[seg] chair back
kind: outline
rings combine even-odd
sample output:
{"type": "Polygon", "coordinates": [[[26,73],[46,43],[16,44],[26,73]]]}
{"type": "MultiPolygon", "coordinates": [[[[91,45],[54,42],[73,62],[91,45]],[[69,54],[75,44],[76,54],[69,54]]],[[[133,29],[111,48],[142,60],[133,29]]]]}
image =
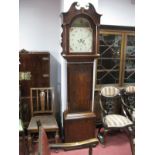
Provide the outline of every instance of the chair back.
{"type": "Polygon", "coordinates": [[[42,87],[38,88],[30,88],[30,96],[31,112],[31,117],[35,115],[52,114],[54,113],[54,88],[52,87],[42,87]]]}
{"type": "Polygon", "coordinates": [[[131,108],[135,108],[135,86],[129,86],[125,88],[125,92],[124,95],[125,93],[124,99],[125,97],[125,103],[131,108]]]}
{"type": "Polygon", "coordinates": [[[107,114],[120,114],[122,109],[121,108],[120,92],[118,88],[110,86],[106,86],[108,87],[103,87],[101,90],[101,102],[103,108],[105,108],[103,109],[107,111],[107,114]]]}
{"type": "Polygon", "coordinates": [[[135,92],[135,86],[129,86],[125,88],[126,93],[129,93],[134,94],[135,92]]]}

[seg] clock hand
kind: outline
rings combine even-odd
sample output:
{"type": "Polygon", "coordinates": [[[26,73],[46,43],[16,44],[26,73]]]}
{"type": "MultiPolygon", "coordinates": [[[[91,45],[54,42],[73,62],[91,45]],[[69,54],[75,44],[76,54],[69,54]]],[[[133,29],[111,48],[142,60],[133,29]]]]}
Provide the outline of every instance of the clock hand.
{"type": "Polygon", "coordinates": [[[85,44],[85,40],[83,39],[79,39],[78,42],[84,44],[85,44]]]}

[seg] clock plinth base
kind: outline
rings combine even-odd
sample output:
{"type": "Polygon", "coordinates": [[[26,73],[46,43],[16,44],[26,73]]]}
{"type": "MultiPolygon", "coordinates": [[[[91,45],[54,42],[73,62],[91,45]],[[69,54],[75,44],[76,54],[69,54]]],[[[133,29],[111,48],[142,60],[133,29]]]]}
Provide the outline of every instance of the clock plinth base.
{"type": "Polygon", "coordinates": [[[96,123],[95,125],[96,118],[95,114],[92,112],[73,113],[69,113],[65,112],[64,115],[64,126],[65,142],[76,142],[89,139],[91,138],[95,138],[95,133],[96,123]]]}

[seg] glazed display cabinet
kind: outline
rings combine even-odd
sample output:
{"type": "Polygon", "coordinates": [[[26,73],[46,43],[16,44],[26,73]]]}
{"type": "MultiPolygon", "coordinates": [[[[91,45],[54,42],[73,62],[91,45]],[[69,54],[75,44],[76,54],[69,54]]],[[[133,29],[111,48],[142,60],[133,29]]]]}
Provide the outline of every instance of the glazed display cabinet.
{"type": "Polygon", "coordinates": [[[135,83],[135,37],[134,33],[133,28],[130,28],[123,30],[123,26],[121,31],[121,29],[111,28],[105,27],[107,28],[101,27],[100,32],[99,38],[100,42],[99,48],[100,56],[97,60],[96,79],[96,86],[110,85],[108,84],[113,85],[122,86],[126,84],[133,83],[135,83]]]}

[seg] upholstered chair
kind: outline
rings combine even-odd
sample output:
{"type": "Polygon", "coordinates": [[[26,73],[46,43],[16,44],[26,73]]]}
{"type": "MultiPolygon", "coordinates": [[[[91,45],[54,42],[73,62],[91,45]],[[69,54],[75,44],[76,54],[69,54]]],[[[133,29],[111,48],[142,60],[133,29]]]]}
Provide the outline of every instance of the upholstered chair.
{"type": "Polygon", "coordinates": [[[98,133],[98,137],[101,143],[104,144],[105,144],[106,136],[107,132],[114,130],[123,129],[125,129],[125,131],[128,131],[128,127],[132,126],[133,124],[133,123],[127,116],[126,112],[122,103],[120,91],[119,89],[115,87],[110,86],[108,87],[104,87],[101,89],[100,96],[100,101],[101,113],[102,127],[100,127],[98,133]],[[104,129],[103,135],[101,132],[101,128],[105,128],[104,129]]]}

